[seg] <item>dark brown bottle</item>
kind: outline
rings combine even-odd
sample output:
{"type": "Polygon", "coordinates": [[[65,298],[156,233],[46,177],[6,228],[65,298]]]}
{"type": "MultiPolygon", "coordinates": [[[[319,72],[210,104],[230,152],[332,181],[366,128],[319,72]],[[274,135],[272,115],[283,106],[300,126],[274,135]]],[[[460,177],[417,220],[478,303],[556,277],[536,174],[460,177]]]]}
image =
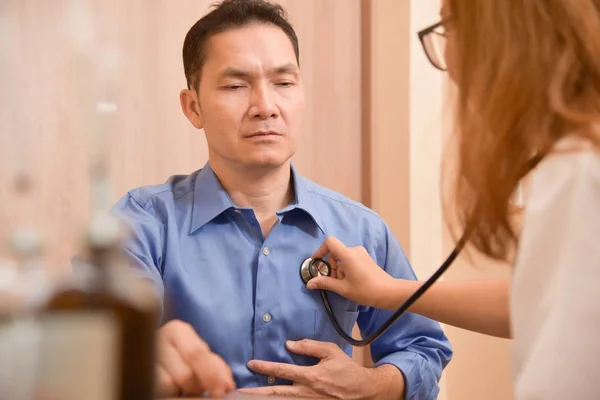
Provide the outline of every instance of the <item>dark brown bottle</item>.
{"type": "MultiPolygon", "coordinates": [[[[88,382],[80,386],[95,385],[102,393],[96,399],[145,400],[155,399],[155,344],[158,310],[158,300],[149,282],[136,277],[120,250],[114,231],[108,220],[96,224],[95,231],[91,234],[87,248],[87,272],[80,275],[79,281],[57,291],[52,295],[42,316],[46,321],[46,328],[48,321],[63,321],[57,332],[47,334],[48,340],[45,344],[46,382],[63,390],[58,381],[66,378],[67,371],[76,370],[75,366],[89,369],[80,373],[88,382]],[[63,371],[51,380],[48,365],[53,365],[63,348],[74,353],[78,351],[83,353],[67,355],[68,361],[56,363],[59,368],[64,367],[63,371]],[[70,337],[73,342],[68,345],[66,337],[70,337]],[[62,336],[64,339],[51,339],[62,336]]],[[[96,395],[87,387],[81,398],[90,399],[96,395]]],[[[80,389],[71,387],[66,393],[75,397],[80,389]]]]}

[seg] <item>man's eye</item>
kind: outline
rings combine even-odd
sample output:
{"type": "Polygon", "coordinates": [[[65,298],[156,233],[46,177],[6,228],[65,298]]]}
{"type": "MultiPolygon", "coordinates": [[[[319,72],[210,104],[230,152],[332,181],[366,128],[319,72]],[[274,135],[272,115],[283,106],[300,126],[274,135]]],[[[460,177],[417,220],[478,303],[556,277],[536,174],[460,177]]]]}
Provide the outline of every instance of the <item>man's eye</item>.
{"type": "Polygon", "coordinates": [[[243,85],[229,85],[224,87],[226,88],[224,89],[231,90],[238,90],[244,87],[243,85]]]}
{"type": "Polygon", "coordinates": [[[293,82],[279,82],[278,81],[277,86],[284,87],[288,87],[293,86],[293,82]]]}

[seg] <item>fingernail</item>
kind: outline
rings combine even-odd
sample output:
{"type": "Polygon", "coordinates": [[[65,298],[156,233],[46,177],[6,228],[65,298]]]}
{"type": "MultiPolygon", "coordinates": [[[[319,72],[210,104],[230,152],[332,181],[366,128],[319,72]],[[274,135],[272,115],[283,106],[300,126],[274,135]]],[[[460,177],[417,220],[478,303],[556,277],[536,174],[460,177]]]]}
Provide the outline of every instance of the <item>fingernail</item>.
{"type": "Polygon", "coordinates": [[[307,288],[309,289],[313,289],[315,288],[315,284],[311,281],[310,280],[307,284],[307,288]]]}
{"type": "Polygon", "coordinates": [[[252,368],[256,364],[254,360],[250,360],[247,364],[247,367],[252,368]]]}
{"type": "Polygon", "coordinates": [[[291,341],[290,340],[286,341],[286,343],[287,347],[291,348],[295,346],[296,342],[295,341],[291,341]]]}

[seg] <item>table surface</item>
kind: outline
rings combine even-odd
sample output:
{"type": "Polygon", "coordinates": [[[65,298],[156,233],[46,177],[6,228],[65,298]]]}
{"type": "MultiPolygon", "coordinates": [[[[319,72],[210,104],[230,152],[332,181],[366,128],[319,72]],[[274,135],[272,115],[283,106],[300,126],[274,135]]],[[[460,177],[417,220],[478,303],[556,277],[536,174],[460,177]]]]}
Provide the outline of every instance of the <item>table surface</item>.
{"type": "MultiPolygon", "coordinates": [[[[234,393],[229,395],[222,398],[224,400],[289,400],[291,397],[271,396],[248,395],[236,393],[234,393]]],[[[178,400],[182,399],[191,400],[209,400],[212,398],[192,397],[186,397],[182,398],[173,398],[161,399],[164,400],[178,400]]],[[[294,399],[300,399],[302,398],[294,397],[294,399]]]]}

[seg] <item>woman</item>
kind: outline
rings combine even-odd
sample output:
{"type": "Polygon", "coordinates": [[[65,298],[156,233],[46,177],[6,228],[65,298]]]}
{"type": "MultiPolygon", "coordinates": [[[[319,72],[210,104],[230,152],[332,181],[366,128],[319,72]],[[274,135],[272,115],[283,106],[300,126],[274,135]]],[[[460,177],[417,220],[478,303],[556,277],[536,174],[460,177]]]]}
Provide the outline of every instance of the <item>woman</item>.
{"type": "MultiPolygon", "coordinates": [[[[600,296],[597,291],[600,280],[600,37],[600,0],[446,0],[442,10],[442,21],[419,34],[431,63],[439,69],[447,69],[458,90],[456,109],[458,156],[458,173],[454,193],[460,229],[472,228],[468,243],[491,258],[510,261],[514,265],[510,294],[508,281],[437,283],[410,310],[456,326],[502,337],[513,337],[514,388],[516,399],[583,399],[600,398],[600,347],[598,329],[600,325],[600,296]],[[525,172],[529,172],[530,184],[521,230],[517,232],[510,215],[510,198],[525,172]],[[445,51],[440,53],[439,39],[447,40],[445,51]],[[476,213],[477,218],[470,226],[469,217],[476,213]]],[[[310,288],[331,290],[362,304],[395,309],[421,284],[394,280],[373,262],[363,249],[346,247],[334,238],[329,238],[313,257],[328,256],[335,272],[332,278],[316,278],[308,283],[310,288]]]]}

